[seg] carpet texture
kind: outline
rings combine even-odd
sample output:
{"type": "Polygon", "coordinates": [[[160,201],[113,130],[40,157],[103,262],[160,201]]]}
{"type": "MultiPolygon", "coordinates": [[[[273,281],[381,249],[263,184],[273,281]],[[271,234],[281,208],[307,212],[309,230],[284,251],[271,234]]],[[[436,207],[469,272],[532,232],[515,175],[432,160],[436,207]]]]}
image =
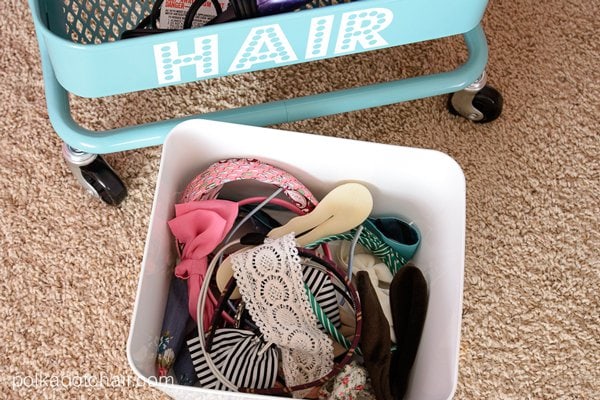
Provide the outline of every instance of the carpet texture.
{"type": "MultiPolygon", "coordinates": [[[[489,80],[504,96],[506,109],[498,121],[480,126],[448,114],[442,97],[283,125],[284,129],[440,150],[454,157],[463,168],[467,179],[467,238],[462,335],[457,399],[591,399],[600,396],[599,230],[600,202],[600,74],[599,5],[595,0],[491,0],[483,22],[490,44],[489,80]]],[[[24,0],[0,1],[1,16],[0,90],[5,99],[0,104],[0,250],[2,276],[0,282],[0,398],[87,398],[162,399],[164,395],[136,381],[126,359],[125,349],[160,155],[159,146],[106,156],[128,185],[130,195],[120,208],[106,207],[80,190],[60,157],[61,143],[48,122],[37,44],[29,11],[24,0]],[[98,387],[83,387],[86,373],[98,387]]],[[[452,68],[466,57],[462,40],[451,38],[354,56],[146,92],[95,100],[73,99],[74,114],[82,124],[98,129],[277,99],[452,68]]]]}

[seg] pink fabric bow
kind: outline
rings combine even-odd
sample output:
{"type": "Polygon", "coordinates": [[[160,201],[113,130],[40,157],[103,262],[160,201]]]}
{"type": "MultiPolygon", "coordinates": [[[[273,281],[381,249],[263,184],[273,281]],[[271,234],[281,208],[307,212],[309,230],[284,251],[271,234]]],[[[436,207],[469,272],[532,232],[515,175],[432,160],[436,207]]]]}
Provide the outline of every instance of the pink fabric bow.
{"type": "MultiPolygon", "coordinates": [[[[223,240],[232,227],[238,213],[238,204],[230,201],[216,199],[188,202],[175,205],[175,211],[176,217],[168,222],[170,229],[179,242],[184,245],[180,263],[175,267],[175,275],[180,278],[188,280],[189,310],[191,316],[196,322],[197,316],[197,305],[200,289],[205,276],[208,265],[207,257],[223,240]]],[[[203,321],[206,328],[210,327],[212,317],[215,311],[215,304],[208,300],[204,313],[203,321]]]]}

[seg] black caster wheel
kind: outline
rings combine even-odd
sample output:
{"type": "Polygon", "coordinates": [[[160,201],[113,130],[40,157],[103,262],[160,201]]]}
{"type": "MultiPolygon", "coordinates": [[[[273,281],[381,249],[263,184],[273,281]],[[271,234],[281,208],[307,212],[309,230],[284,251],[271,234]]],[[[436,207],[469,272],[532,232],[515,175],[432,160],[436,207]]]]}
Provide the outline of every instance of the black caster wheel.
{"type": "Polygon", "coordinates": [[[93,162],[87,165],[79,167],[83,178],[90,185],[101,200],[110,205],[118,205],[124,200],[127,195],[127,191],[126,187],[120,178],[116,173],[106,162],[101,156],[97,156],[93,162]]]}
{"type": "Polygon", "coordinates": [[[127,195],[127,190],[123,182],[118,175],[103,158],[99,155],[82,152],[63,143],[63,155],[70,170],[85,190],[95,197],[110,205],[118,205],[124,200],[127,195]]]}
{"type": "Polygon", "coordinates": [[[464,91],[454,93],[449,97],[447,105],[450,114],[462,116],[476,123],[485,123],[490,122],[498,118],[502,112],[503,104],[503,99],[500,93],[494,88],[488,85],[484,85],[478,92],[471,93],[464,91]]]}

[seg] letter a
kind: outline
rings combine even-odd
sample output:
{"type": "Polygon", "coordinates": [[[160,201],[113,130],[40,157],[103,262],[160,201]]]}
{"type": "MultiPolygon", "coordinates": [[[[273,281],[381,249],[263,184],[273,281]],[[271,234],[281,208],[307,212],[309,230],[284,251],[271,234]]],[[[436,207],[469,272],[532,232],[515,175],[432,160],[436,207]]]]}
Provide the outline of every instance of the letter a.
{"type": "Polygon", "coordinates": [[[250,71],[257,64],[274,62],[276,64],[289,63],[298,59],[292,48],[287,38],[278,24],[256,27],[251,30],[237,54],[229,69],[229,72],[250,71]]]}

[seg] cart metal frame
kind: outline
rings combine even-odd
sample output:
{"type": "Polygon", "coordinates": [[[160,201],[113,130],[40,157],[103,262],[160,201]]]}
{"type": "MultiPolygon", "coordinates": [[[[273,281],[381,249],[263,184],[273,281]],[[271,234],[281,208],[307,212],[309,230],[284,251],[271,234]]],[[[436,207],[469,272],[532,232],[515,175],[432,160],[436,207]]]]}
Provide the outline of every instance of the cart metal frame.
{"type": "Polygon", "coordinates": [[[296,12],[118,41],[118,34],[134,24],[151,6],[149,0],[63,0],[29,0],[40,50],[49,118],[55,131],[65,143],[63,154],[73,172],[88,190],[97,192],[92,178],[80,175],[77,171],[95,160],[91,155],[118,152],[162,144],[166,135],[177,124],[188,119],[201,118],[257,126],[264,126],[403,102],[426,97],[458,92],[449,103],[454,112],[474,121],[486,121],[485,110],[478,109],[474,99],[486,85],[485,70],[488,59],[488,48],[481,21],[488,0],[423,0],[364,0],[313,8],[296,12]],[[468,59],[454,70],[324,93],[103,131],[88,130],[74,121],[69,104],[69,92],[84,97],[100,97],[252,71],[397,46],[462,34],[468,50],[468,59]]]}

